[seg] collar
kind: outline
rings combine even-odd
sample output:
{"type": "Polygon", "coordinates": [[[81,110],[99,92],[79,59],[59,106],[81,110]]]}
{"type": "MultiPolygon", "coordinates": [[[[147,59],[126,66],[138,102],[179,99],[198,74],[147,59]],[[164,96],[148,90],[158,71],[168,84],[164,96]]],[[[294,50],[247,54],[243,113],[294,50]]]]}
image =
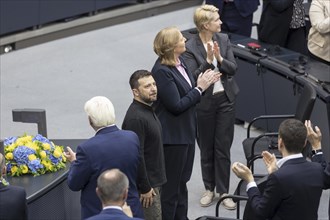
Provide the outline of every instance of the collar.
{"type": "Polygon", "coordinates": [[[176,67],[180,67],[181,66],[181,62],[179,58],[177,60],[178,64],[177,62],[176,67]]]}
{"type": "Polygon", "coordinates": [[[143,103],[135,99],[133,99],[133,104],[138,105],[146,109],[151,110],[152,110],[152,104],[150,105],[143,103]]]}
{"type": "Polygon", "coordinates": [[[302,153],[298,153],[300,154],[295,154],[287,156],[279,160],[278,159],[277,165],[279,169],[283,164],[289,160],[298,158],[302,158],[303,157],[302,153]]]}
{"type": "Polygon", "coordinates": [[[116,125],[114,124],[110,125],[107,125],[109,126],[99,128],[95,133],[97,134],[97,133],[103,129],[108,128],[116,125]]]}
{"type": "Polygon", "coordinates": [[[107,206],[103,207],[103,210],[108,209],[115,209],[123,211],[122,207],[118,206],[110,205],[111,206],[107,206]]]}
{"type": "Polygon", "coordinates": [[[176,68],[183,67],[185,70],[186,68],[186,67],[182,61],[181,62],[180,56],[177,60],[178,62],[179,63],[175,65],[176,68]]]}

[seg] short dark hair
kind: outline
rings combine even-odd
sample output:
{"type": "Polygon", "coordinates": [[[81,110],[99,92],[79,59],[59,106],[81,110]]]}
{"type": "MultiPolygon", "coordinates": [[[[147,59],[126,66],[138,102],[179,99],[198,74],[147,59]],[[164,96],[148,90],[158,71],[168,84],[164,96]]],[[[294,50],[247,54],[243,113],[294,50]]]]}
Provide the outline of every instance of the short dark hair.
{"type": "Polygon", "coordinates": [[[107,170],[102,173],[98,178],[97,181],[97,185],[99,192],[99,196],[102,201],[107,203],[110,202],[118,202],[122,201],[125,190],[128,189],[129,183],[127,176],[118,169],[110,169],[112,170],[107,170]]]}
{"type": "Polygon", "coordinates": [[[138,80],[141,78],[148,77],[146,76],[150,76],[152,75],[151,72],[150,72],[146,70],[138,70],[134,72],[131,76],[129,82],[131,89],[137,89],[139,86],[138,80]]]}
{"type": "Polygon", "coordinates": [[[304,124],[300,121],[296,119],[287,119],[280,124],[279,131],[279,135],[281,139],[282,139],[285,146],[285,147],[289,153],[301,153],[304,147],[305,147],[307,135],[307,130],[304,124]]]}

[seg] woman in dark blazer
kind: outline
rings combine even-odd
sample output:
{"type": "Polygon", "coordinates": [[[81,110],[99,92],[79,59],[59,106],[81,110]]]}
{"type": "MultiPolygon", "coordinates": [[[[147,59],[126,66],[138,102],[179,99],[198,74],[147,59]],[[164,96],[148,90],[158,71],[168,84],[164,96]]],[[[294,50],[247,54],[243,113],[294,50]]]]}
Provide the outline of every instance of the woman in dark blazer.
{"type": "Polygon", "coordinates": [[[189,180],[191,176],[193,164],[195,148],[196,128],[196,119],[195,106],[200,100],[202,92],[218,79],[220,74],[208,69],[197,77],[197,83],[186,67],[180,55],[185,51],[185,39],[177,27],[170,27],[161,30],[156,36],[154,42],[154,51],[159,57],[155,63],[151,71],[156,82],[158,91],[157,101],[155,103],[155,111],[162,125],[165,164],[167,179],[167,183],[163,185],[161,193],[162,213],[163,220],[187,219],[188,201],[186,184],[189,180]]]}
{"type": "MultiPolygon", "coordinates": [[[[201,166],[203,180],[206,191],[202,196],[199,204],[203,207],[208,206],[212,204],[215,193],[215,189],[221,196],[227,194],[229,189],[230,171],[231,162],[230,157],[230,150],[233,139],[234,132],[235,112],[234,104],[236,96],[239,90],[233,76],[235,75],[237,66],[228,36],[225,34],[220,33],[222,23],[219,17],[218,10],[214,5],[203,5],[196,9],[194,16],[194,21],[199,33],[188,40],[186,45],[187,49],[183,56],[185,62],[189,70],[196,77],[202,72],[209,68],[214,69],[222,74],[221,79],[205,91],[200,103],[197,107],[198,133],[198,139],[197,139],[201,154],[201,166]]],[[[235,209],[236,205],[232,200],[226,199],[223,203],[224,207],[228,209],[235,209]]]]}

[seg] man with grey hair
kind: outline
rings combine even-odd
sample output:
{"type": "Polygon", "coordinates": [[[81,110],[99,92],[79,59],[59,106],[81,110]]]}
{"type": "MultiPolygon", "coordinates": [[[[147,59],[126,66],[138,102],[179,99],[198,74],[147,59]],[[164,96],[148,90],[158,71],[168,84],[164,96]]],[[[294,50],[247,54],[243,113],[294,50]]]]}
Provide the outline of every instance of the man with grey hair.
{"type": "Polygon", "coordinates": [[[102,209],[102,205],[95,191],[97,184],[97,178],[103,171],[115,168],[119,169],[126,174],[129,180],[129,186],[127,202],[133,211],[133,216],[143,218],[143,213],[136,186],[137,173],[137,169],[139,161],[139,140],[137,136],[134,132],[121,130],[115,125],[115,113],[114,108],[111,102],[108,98],[101,96],[96,96],[86,102],[84,109],[88,117],[90,126],[96,131],[95,135],[77,147],[77,153],[74,153],[70,147],[66,147],[68,151],[64,154],[71,163],[72,161],[68,176],[68,185],[71,190],[76,191],[81,191],[81,218],[85,219],[94,215],[99,214],[102,209]]]}
{"type": "Polygon", "coordinates": [[[135,219],[137,220],[141,218],[131,218],[127,216],[122,208],[127,198],[128,193],[129,181],[126,175],[118,169],[105,170],[98,178],[97,181],[97,185],[96,192],[102,203],[103,209],[100,214],[88,218],[88,220],[98,220],[111,219],[124,220],[135,219]]]}
{"type": "Polygon", "coordinates": [[[4,156],[0,153],[0,219],[11,220],[18,220],[16,219],[24,220],[28,219],[27,211],[27,207],[26,194],[25,189],[21,187],[8,185],[8,183],[4,180],[3,175],[7,174],[6,173],[6,169],[5,160],[4,156]]]}

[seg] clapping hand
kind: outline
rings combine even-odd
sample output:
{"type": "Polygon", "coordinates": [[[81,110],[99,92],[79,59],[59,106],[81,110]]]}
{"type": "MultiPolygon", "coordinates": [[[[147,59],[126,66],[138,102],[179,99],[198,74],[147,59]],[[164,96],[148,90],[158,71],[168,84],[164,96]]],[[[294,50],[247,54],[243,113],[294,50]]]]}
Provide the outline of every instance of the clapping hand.
{"type": "Polygon", "coordinates": [[[211,85],[220,79],[221,74],[220,72],[216,72],[210,69],[209,69],[202,73],[198,76],[197,82],[197,86],[202,88],[204,92],[210,85],[211,85]]]}
{"type": "Polygon", "coordinates": [[[238,177],[244,180],[249,183],[254,181],[254,178],[251,171],[248,167],[241,163],[237,162],[234,162],[232,166],[232,170],[236,175],[238,177]]]}
{"type": "Polygon", "coordinates": [[[316,150],[321,148],[321,144],[322,134],[318,126],[315,126],[315,132],[312,126],[312,124],[310,120],[306,120],[305,123],[305,124],[307,131],[307,138],[310,143],[311,144],[313,149],[316,150]]]}
{"type": "Polygon", "coordinates": [[[213,49],[212,46],[210,43],[207,43],[207,61],[210,65],[213,61],[215,57],[216,59],[219,63],[222,63],[223,58],[222,57],[220,53],[220,49],[218,44],[215,40],[213,43],[213,49]]]}
{"type": "Polygon", "coordinates": [[[275,155],[270,153],[267,151],[263,151],[262,154],[264,163],[265,163],[268,173],[270,174],[277,170],[278,169],[277,164],[276,165],[277,160],[275,155]]]}

